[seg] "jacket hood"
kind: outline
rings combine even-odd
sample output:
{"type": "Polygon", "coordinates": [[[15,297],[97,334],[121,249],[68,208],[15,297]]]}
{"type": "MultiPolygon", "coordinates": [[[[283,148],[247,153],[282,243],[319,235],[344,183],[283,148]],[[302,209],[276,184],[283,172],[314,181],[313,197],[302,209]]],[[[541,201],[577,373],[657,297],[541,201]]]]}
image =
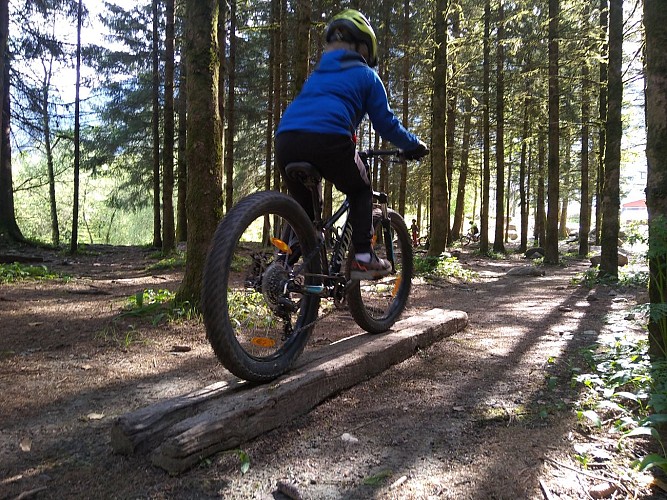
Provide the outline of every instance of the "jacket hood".
{"type": "Polygon", "coordinates": [[[335,72],[352,67],[367,66],[367,65],[363,57],[356,52],[342,49],[332,51],[323,53],[319,63],[315,69],[315,71],[322,72],[335,72]]]}

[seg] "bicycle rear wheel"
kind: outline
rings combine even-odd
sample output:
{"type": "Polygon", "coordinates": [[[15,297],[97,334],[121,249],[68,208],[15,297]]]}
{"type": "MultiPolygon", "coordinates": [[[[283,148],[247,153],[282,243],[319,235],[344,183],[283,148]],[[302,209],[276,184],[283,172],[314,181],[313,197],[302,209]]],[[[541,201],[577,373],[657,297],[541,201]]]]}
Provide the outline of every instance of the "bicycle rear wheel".
{"type": "Polygon", "coordinates": [[[268,382],[286,372],[301,353],[311,332],[318,312],[319,296],[289,292],[285,286],[291,279],[307,285],[316,280],[310,275],[320,273],[319,254],[309,260],[302,257],[312,255],[317,243],[316,231],[304,210],[289,195],[268,191],[253,194],[243,199],[225,216],[216,229],[206,261],[202,283],[201,306],[208,339],[221,363],[236,376],[252,382],[268,382]]]}
{"type": "MultiPolygon", "coordinates": [[[[390,241],[385,241],[380,214],[375,212],[373,219],[375,230],[373,248],[378,257],[388,259],[388,244],[391,244],[394,258],[394,273],[377,280],[367,280],[351,282],[347,297],[350,311],[356,323],[369,333],[382,333],[392,327],[406,306],[411,287],[411,280],[413,273],[413,255],[410,235],[403,219],[398,213],[388,210],[391,236],[390,241]]],[[[350,267],[354,257],[354,248],[349,251],[346,270],[348,277],[350,267]]]]}

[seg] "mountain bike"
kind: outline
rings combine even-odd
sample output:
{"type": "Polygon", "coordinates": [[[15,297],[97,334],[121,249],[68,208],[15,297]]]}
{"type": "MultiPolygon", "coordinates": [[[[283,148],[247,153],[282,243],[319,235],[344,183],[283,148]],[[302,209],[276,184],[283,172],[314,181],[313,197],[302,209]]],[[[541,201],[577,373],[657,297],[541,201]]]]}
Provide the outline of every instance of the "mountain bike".
{"type": "Polygon", "coordinates": [[[466,246],[472,243],[476,243],[480,241],[480,237],[479,233],[475,233],[471,230],[469,230],[465,235],[461,237],[461,242],[462,246],[466,246]]]}
{"type": "MultiPolygon", "coordinates": [[[[321,217],[318,190],[322,177],[310,163],[292,163],[286,166],[286,175],[299,180],[311,190],[315,217],[313,221],[291,196],[275,191],[264,191],[249,195],[238,202],[221,221],[215,231],[206,260],[202,284],[201,306],[208,339],[219,361],[237,377],[256,383],[268,382],[287,372],[302,352],[317,321],[330,313],[320,313],[320,299],[328,299],[335,305],[328,310],[347,307],[358,325],[369,333],[378,334],[390,329],[404,310],[410,291],[413,272],[413,259],[411,239],[403,218],[388,207],[388,195],[380,192],[373,192],[373,223],[375,230],[372,242],[374,253],[392,263],[392,272],[378,280],[350,280],[350,268],[355,255],[352,240],[352,228],[348,218],[350,202],[346,199],[334,214],[325,220],[321,217]]],[[[389,157],[395,161],[400,159],[400,150],[368,150],[359,153],[367,169],[371,157],[389,157]]]]}

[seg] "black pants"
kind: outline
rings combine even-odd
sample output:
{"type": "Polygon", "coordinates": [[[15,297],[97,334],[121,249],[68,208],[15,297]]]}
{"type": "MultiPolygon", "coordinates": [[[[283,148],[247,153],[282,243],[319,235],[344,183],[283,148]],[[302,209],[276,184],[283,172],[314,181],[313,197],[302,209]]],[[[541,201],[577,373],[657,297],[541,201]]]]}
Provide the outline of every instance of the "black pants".
{"type": "MultiPolygon", "coordinates": [[[[285,166],[292,162],[308,162],[314,165],[325,179],[331,181],[338,190],[347,195],[350,202],[350,221],[353,229],[352,242],[357,253],[370,252],[372,233],[372,189],[364,166],[356,151],[355,144],[350,137],[341,135],[295,132],[283,132],[276,137],[276,162],[287,184],[290,195],[304,208],[310,217],[314,218],[311,195],[308,189],[301,183],[292,181],[285,176],[285,166]]],[[[320,211],[322,203],[320,188],[320,211]]]]}

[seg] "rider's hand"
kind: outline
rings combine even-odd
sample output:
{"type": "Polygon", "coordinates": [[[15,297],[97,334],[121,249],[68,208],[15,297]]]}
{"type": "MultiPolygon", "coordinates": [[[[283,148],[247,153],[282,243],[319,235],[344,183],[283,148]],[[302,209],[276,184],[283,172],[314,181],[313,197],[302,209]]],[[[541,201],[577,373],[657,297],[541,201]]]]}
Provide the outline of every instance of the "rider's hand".
{"type": "Polygon", "coordinates": [[[406,151],[402,152],[402,156],[407,160],[418,160],[427,155],[429,151],[425,143],[420,140],[419,144],[416,148],[406,151]]]}

